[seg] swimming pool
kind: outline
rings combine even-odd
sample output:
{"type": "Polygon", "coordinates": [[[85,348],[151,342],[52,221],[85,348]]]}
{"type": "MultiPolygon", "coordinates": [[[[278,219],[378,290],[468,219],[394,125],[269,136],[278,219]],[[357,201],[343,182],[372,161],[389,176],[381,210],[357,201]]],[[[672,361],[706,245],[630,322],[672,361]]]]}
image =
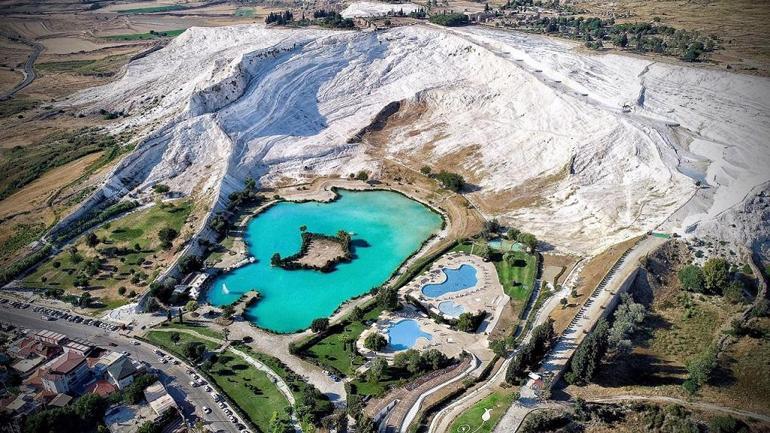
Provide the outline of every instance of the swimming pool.
{"type": "Polygon", "coordinates": [[[461,314],[465,312],[465,308],[461,305],[457,304],[450,300],[446,300],[448,301],[443,301],[438,304],[438,308],[445,316],[453,318],[458,318],[461,314]]]}
{"type": "Polygon", "coordinates": [[[414,346],[418,338],[424,338],[428,340],[432,340],[432,335],[421,330],[418,322],[411,319],[404,319],[390,326],[387,331],[389,342],[388,347],[394,351],[406,350],[414,346]]]}
{"type": "Polygon", "coordinates": [[[522,244],[505,239],[497,238],[492,240],[488,241],[488,246],[493,249],[499,251],[503,252],[512,251],[523,251],[523,247],[522,244]]]}
{"type": "Polygon", "coordinates": [[[476,268],[468,264],[464,264],[456,269],[443,268],[442,271],[446,277],[444,282],[436,284],[427,284],[423,286],[421,290],[424,295],[430,298],[435,298],[453,292],[461,291],[474,286],[477,284],[477,272],[476,268]]]}

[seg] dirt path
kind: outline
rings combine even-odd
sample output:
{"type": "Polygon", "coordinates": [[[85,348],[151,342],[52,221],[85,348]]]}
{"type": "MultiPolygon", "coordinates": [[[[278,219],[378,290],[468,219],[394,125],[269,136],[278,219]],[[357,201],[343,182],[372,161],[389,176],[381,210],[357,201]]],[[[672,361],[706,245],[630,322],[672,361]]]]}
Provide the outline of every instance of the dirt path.
{"type": "Polygon", "coordinates": [[[754,412],[731,408],[709,403],[693,401],[689,401],[671,397],[655,396],[625,395],[621,395],[607,398],[593,399],[586,400],[593,403],[611,403],[629,401],[652,401],[660,403],[671,403],[709,412],[721,412],[748,418],[756,419],[765,422],[770,423],[770,416],[754,412]]]}

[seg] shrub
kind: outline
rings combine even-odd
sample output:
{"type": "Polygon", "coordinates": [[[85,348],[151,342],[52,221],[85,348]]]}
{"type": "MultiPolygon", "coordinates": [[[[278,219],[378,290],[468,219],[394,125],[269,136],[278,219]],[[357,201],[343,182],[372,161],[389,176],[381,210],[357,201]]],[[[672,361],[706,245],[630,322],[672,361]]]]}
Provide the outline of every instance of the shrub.
{"type": "Polygon", "coordinates": [[[380,351],[385,348],[388,343],[387,338],[381,334],[377,332],[373,332],[366,337],[364,341],[364,347],[370,350],[376,351],[380,351]]]}
{"type": "Polygon", "coordinates": [[[458,174],[449,172],[443,170],[435,176],[437,180],[441,183],[443,187],[455,192],[459,192],[464,187],[465,183],[464,177],[458,174]]]}
{"type": "Polygon", "coordinates": [[[329,319],[327,318],[317,318],[312,321],[311,326],[311,330],[314,332],[320,332],[324,331],[328,328],[329,324],[329,319]]]}
{"type": "Polygon", "coordinates": [[[432,23],[444,26],[460,26],[468,24],[469,20],[465,14],[459,13],[444,13],[430,16],[429,21],[432,23]]]}

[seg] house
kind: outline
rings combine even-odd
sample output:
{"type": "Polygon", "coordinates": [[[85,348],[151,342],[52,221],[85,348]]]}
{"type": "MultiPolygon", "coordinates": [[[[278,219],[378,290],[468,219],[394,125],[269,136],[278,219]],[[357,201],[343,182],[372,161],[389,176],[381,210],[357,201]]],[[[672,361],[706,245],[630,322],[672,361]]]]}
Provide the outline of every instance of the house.
{"type": "Polygon", "coordinates": [[[187,275],[180,284],[175,286],[172,296],[175,299],[177,299],[189,291],[189,298],[196,301],[199,297],[203,287],[208,278],[208,274],[201,272],[198,272],[187,275]]]}
{"type": "Polygon", "coordinates": [[[56,395],[48,404],[48,406],[57,407],[63,407],[69,404],[73,399],[73,397],[69,395],[61,393],[56,395]]]}
{"type": "Polygon", "coordinates": [[[11,366],[23,377],[26,377],[30,375],[34,372],[36,368],[47,360],[42,356],[34,354],[34,356],[24,359],[20,360],[11,366]]]}
{"type": "Polygon", "coordinates": [[[63,348],[64,352],[73,352],[78,354],[82,356],[86,356],[94,349],[94,345],[85,341],[75,339],[64,344],[63,348]]]}
{"type": "Polygon", "coordinates": [[[38,356],[41,356],[45,359],[50,359],[62,353],[62,348],[54,344],[39,340],[33,336],[29,336],[18,340],[8,348],[8,354],[13,357],[19,359],[25,359],[38,356]]]}
{"type": "Polygon", "coordinates": [[[132,383],[137,369],[129,358],[125,357],[122,357],[111,364],[107,369],[107,380],[119,389],[122,389],[132,383]]]}
{"type": "Polygon", "coordinates": [[[85,357],[74,352],[66,352],[52,361],[45,367],[47,371],[42,377],[42,384],[45,389],[51,392],[62,393],[67,393],[75,387],[85,379],[89,372],[88,366],[85,357]]]}
{"type": "Polygon", "coordinates": [[[117,389],[113,384],[106,380],[98,380],[87,389],[85,393],[96,394],[102,397],[106,397],[114,393],[117,389]]]}
{"type": "Polygon", "coordinates": [[[178,410],[178,408],[173,398],[168,393],[163,385],[158,381],[147,387],[144,392],[145,398],[155,413],[159,416],[163,414],[169,409],[174,408],[178,410]]]}
{"type": "Polygon", "coordinates": [[[57,346],[61,346],[68,341],[68,337],[66,335],[47,330],[41,330],[32,335],[35,340],[52,345],[57,346]]]}

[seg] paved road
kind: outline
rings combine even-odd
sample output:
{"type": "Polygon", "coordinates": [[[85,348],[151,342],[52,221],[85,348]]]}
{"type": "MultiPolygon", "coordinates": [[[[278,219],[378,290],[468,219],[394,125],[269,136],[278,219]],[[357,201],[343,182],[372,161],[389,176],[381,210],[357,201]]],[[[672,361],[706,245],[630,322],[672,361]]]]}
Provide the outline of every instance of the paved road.
{"type": "MultiPolygon", "coordinates": [[[[18,41],[32,47],[32,51],[26,61],[22,72],[24,76],[22,81],[9,91],[0,94],[0,101],[11,98],[18,92],[33,82],[36,77],[34,69],[34,64],[40,54],[44,48],[43,45],[36,42],[22,39],[18,41]]],[[[4,36],[8,37],[7,35],[3,34],[4,36]]]]}
{"type": "Polygon", "coordinates": [[[192,379],[187,372],[187,368],[183,363],[177,366],[170,363],[162,364],[154,352],[155,347],[144,342],[139,345],[133,345],[134,340],[100,328],[69,322],[64,320],[44,321],[39,313],[33,312],[31,308],[24,310],[15,309],[3,303],[0,307],[0,320],[25,328],[35,330],[46,329],[64,334],[72,338],[80,338],[115,351],[128,351],[133,359],[149,363],[153,368],[157,369],[164,385],[177,402],[188,420],[193,420],[198,417],[202,416],[208,426],[214,431],[222,431],[238,433],[236,426],[229,422],[226,416],[203,387],[193,387],[188,384],[192,379]],[[204,406],[212,408],[212,414],[203,415],[200,409],[204,406]],[[110,347],[110,342],[117,346],[110,347]]]}

